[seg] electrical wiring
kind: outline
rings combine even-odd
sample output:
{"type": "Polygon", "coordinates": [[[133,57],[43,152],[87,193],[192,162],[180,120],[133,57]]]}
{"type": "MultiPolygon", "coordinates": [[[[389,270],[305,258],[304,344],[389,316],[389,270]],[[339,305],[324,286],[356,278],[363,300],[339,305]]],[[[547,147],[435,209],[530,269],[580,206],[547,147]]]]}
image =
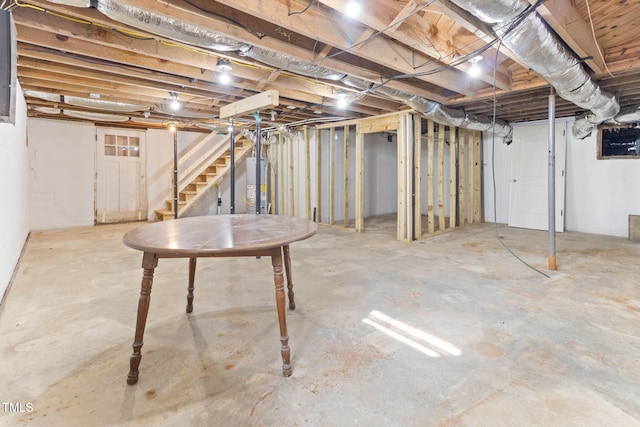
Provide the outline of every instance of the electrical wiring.
{"type": "Polygon", "coordinates": [[[11,1],[7,2],[7,0],[3,0],[1,4],[0,5],[0,10],[10,11],[13,5],[13,1],[11,1]]]}
{"type": "Polygon", "coordinates": [[[331,59],[337,56],[350,51],[368,42],[374,38],[379,36],[391,28],[397,26],[405,21],[415,14],[426,8],[437,0],[432,0],[408,14],[408,15],[398,20],[394,20],[391,24],[381,30],[377,31],[373,34],[364,40],[355,44],[347,49],[340,50],[340,51],[326,57],[323,59],[331,59]]]}
{"type": "MultiPolygon", "coordinates": [[[[506,26],[506,30],[502,34],[497,36],[484,46],[459,58],[455,61],[427,71],[414,73],[396,75],[388,78],[377,84],[374,84],[359,93],[366,94],[373,90],[384,86],[393,81],[412,78],[416,78],[439,73],[456,67],[485,52],[499,42],[501,44],[503,38],[514,30],[529,14],[534,12],[538,6],[546,0],[538,0],[537,2],[526,9],[506,26]]],[[[496,72],[494,67],[494,77],[496,72]]]]}
{"type": "Polygon", "coordinates": [[[394,80],[413,78],[434,74],[456,67],[483,53],[494,46],[496,43],[501,42],[503,38],[512,32],[527,16],[535,11],[538,6],[544,2],[544,0],[538,0],[535,4],[527,8],[510,23],[508,25],[506,30],[501,34],[482,47],[472,52],[467,54],[452,62],[428,71],[398,75],[391,77],[386,81],[387,83],[394,80]]]}
{"type": "Polygon", "coordinates": [[[609,76],[614,77],[615,77],[611,72],[609,69],[600,47],[597,40],[593,21],[589,3],[589,0],[585,0],[585,2],[589,18],[593,39],[597,49],[600,57],[609,76]]]}
{"type": "Polygon", "coordinates": [[[197,9],[208,14],[219,18],[238,26],[253,35],[259,39],[261,39],[266,36],[261,34],[249,27],[236,20],[232,19],[227,16],[219,14],[203,8],[197,4],[189,0],[183,0],[184,2],[197,9]]]}
{"type": "Polygon", "coordinates": [[[498,230],[497,213],[497,191],[495,171],[495,130],[497,110],[496,72],[499,51],[503,41],[501,39],[497,46],[494,65],[493,76],[493,114],[492,118],[493,130],[492,134],[491,159],[492,180],[493,190],[493,200],[494,228],[496,238],[507,251],[519,261],[523,264],[546,278],[550,278],[550,276],[529,264],[519,256],[500,238],[498,230]]]}
{"type": "Polygon", "coordinates": [[[298,15],[296,14],[302,14],[306,12],[312,5],[314,0],[309,0],[309,2],[307,6],[301,11],[294,12],[290,12],[289,11],[288,16],[298,15]]]}
{"type": "MultiPolygon", "coordinates": [[[[81,24],[100,27],[112,30],[124,36],[145,41],[155,41],[164,45],[183,49],[195,53],[208,56],[219,57],[207,51],[175,42],[167,41],[159,38],[136,32],[127,29],[111,27],[103,24],[79,19],[45,9],[41,7],[18,1],[14,1],[16,6],[35,9],[41,12],[50,14],[60,18],[81,24]]],[[[129,67],[111,63],[91,60],[90,58],[55,52],[56,55],[65,56],[71,56],[77,59],[85,62],[99,64],[105,66],[124,69],[141,74],[152,75],[157,75],[157,72],[150,71],[140,68],[129,67]]],[[[286,70],[279,70],[283,71],[282,76],[288,78],[300,80],[332,90],[332,86],[315,79],[311,79],[291,73],[286,72],[286,70]]],[[[235,65],[267,72],[274,72],[273,68],[229,60],[235,65]]],[[[29,49],[35,51],[44,52],[46,51],[35,49],[29,49]]],[[[202,10],[195,5],[192,6],[202,10]]]]}

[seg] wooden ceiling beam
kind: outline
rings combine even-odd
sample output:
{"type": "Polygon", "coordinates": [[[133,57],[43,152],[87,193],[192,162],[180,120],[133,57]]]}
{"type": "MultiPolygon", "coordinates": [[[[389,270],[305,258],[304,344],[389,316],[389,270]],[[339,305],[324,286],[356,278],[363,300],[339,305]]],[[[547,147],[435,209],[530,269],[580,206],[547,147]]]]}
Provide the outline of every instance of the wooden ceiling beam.
{"type": "MultiPolygon", "coordinates": [[[[287,5],[277,2],[270,2],[270,7],[266,8],[258,2],[245,2],[242,6],[243,11],[257,17],[289,30],[293,30],[311,39],[316,40],[347,52],[351,50],[354,40],[343,37],[335,28],[340,25],[335,16],[314,8],[309,9],[306,13],[289,16],[289,9],[287,5]]],[[[357,48],[358,55],[370,61],[395,70],[403,74],[409,74],[415,72],[408,64],[425,61],[429,59],[403,45],[395,43],[380,37],[375,37],[357,48]]],[[[473,95],[460,81],[458,73],[451,71],[445,71],[432,75],[419,77],[421,80],[468,95],[473,95]]],[[[188,21],[193,21],[188,12],[177,5],[170,5],[171,11],[165,9],[165,13],[170,13],[188,21]]],[[[217,2],[232,8],[238,8],[237,0],[221,0],[217,2]]],[[[345,22],[341,27],[358,34],[353,23],[345,22]]],[[[326,59],[321,61],[321,65],[334,69],[339,69],[326,59]]],[[[143,4],[146,0],[131,0],[138,4],[143,4]]],[[[361,73],[349,72],[346,74],[361,75],[361,73]]],[[[379,76],[382,80],[387,76],[379,76]]],[[[371,80],[375,82],[380,80],[371,80]]]]}
{"type": "MultiPolygon", "coordinates": [[[[421,64],[430,64],[425,70],[448,64],[454,61],[454,53],[460,56],[470,51],[470,49],[457,44],[455,38],[447,36],[448,31],[430,23],[414,12],[428,3],[424,1],[418,2],[411,0],[404,7],[396,2],[383,2],[368,10],[358,18],[360,22],[399,41],[416,50],[419,54],[413,54],[410,65],[412,72],[420,72],[415,66],[421,64]]],[[[473,96],[467,79],[458,74],[456,78],[458,91],[469,96],[473,96]]],[[[509,89],[509,78],[498,71],[496,78],[496,86],[502,89],[509,89]]],[[[319,0],[324,4],[336,10],[341,10],[344,6],[344,0],[319,0]]],[[[486,83],[493,84],[493,73],[482,73],[482,78],[486,83]]],[[[459,69],[466,71],[470,64],[462,64],[459,69]]],[[[481,44],[476,44],[479,48],[484,42],[480,40],[481,44]]]]}
{"type": "MultiPolygon", "coordinates": [[[[600,56],[597,45],[593,37],[590,25],[585,22],[580,13],[574,5],[574,1],[570,0],[556,0],[544,2],[538,6],[537,12],[568,46],[581,58],[589,58],[584,61],[597,75],[605,72],[604,64],[600,56]]],[[[535,4],[537,0],[528,0],[530,4],[535,4]]]]}
{"type": "MultiPolygon", "coordinates": [[[[214,60],[208,52],[168,45],[155,40],[129,40],[111,30],[103,29],[97,32],[93,27],[50,16],[45,19],[36,11],[26,10],[15,19],[22,40],[26,43],[49,47],[53,49],[124,64],[140,69],[159,70],[166,74],[181,75],[194,80],[204,80],[213,83],[217,81],[218,72],[213,64],[214,60]],[[183,64],[196,68],[187,71],[183,64]]],[[[286,91],[292,88],[315,95],[331,98],[335,98],[335,89],[329,84],[302,78],[278,71],[282,77],[276,81],[268,78],[275,71],[271,68],[250,65],[234,60],[234,74],[248,81],[242,85],[249,88],[256,81],[268,81],[267,89],[272,88],[280,90],[285,98],[286,91]]],[[[369,97],[369,102],[381,109],[389,111],[395,111],[397,103],[379,98],[369,97]]],[[[235,82],[235,86],[242,84],[241,80],[235,82]]]]}
{"type": "MultiPolygon", "coordinates": [[[[273,37],[266,37],[259,39],[244,29],[221,19],[216,19],[211,15],[204,16],[201,12],[183,3],[176,4],[155,0],[130,0],[127,2],[145,10],[154,11],[192,24],[229,37],[236,40],[267,49],[305,61],[312,62],[316,59],[314,52],[273,37]]],[[[92,9],[65,7],[61,5],[43,0],[29,0],[31,4],[80,19],[88,19],[92,22],[111,28],[129,29],[138,33],[144,32],[113,21],[92,9]]],[[[327,58],[322,61],[322,65],[350,75],[354,75],[374,83],[385,80],[387,76],[375,71],[353,65],[337,59],[327,58]]],[[[388,83],[389,87],[421,96],[439,102],[443,102],[447,100],[441,93],[428,90],[400,81],[393,81],[388,83]]],[[[12,13],[20,15],[26,8],[17,9],[12,13]]],[[[157,35],[149,35],[155,39],[163,39],[157,35]]],[[[270,73],[273,69],[262,64],[262,68],[269,68],[270,73]]]]}

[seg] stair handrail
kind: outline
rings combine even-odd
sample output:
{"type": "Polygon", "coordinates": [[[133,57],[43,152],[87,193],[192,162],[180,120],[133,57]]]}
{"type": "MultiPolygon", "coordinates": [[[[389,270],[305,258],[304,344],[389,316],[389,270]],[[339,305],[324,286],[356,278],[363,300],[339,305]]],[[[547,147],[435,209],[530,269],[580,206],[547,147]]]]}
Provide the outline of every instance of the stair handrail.
{"type": "Polygon", "coordinates": [[[200,174],[227,150],[230,148],[229,145],[230,136],[227,135],[208,148],[204,154],[199,153],[200,149],[216,135],[214,131],[181,157],[179,163],[184,164],[191,156],[198,155],[199,159],[183,170],[178,166],[178,192],[182,191],[200,174]]]}

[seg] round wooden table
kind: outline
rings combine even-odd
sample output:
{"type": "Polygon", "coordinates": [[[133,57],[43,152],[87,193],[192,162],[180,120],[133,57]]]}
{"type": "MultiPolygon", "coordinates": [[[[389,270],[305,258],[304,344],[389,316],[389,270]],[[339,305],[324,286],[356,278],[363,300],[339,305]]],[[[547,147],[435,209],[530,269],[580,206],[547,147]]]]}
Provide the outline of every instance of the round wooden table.
{"type": "Polygon", "coordinates": [[[196,258],[203,257],[270,256],[272,261],[276,300],[276,305],[279,321],[281,348],[284,377],[292,374],[286,320],[283,268],[283,260],[286,274],[290,310],[295,307],[289,248],[290,243],[311,237],[317,232],[317,225],[313,222],[300,218],[270,215],[217,215],[213,216],[188,217],[148,224],[132,229],[123,236],[123,244],[143,252],[142,266],[143,270],[141,289],[139,300],[135,335],[127,382],[130,386],[138,382],[144,331],[148,314],[154,271],[160,258],[189,258],[189,276],[187,294],[187,313],[192,313],[193,306],[196,258]]]}

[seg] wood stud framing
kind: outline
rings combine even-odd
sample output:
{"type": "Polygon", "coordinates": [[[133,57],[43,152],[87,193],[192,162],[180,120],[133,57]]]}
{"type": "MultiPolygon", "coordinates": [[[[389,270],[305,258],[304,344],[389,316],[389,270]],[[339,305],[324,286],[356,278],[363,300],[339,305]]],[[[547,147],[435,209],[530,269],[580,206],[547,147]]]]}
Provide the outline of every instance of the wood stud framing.
{"type": "Polygon", "coordinates": [[[307,220],[312,220],[311,205],[311,154],[310,139],[309,130],[308,126],[304,126],[303,133],[305,152],[305,196],[306,216],[307,220]]]}
{"type": "MultiPolygon", "coordinates": [[[[340,144],[338,132],[342,131],[342,152],[343,228],[349,228],[352,218],[349,214],[352,198],[355,212],[355,231],[364,232],[365,182],[365,137],[366,133],[397,132],[397,240],[408,241],[447,231],[482,220],[481,207],[481,142],[482,136],[480,132],[436,123],[412,112],[403,112],[373,118],[320,126],[315,129],[315,147],[312,148],[310,128],[303,128],[302,146],[304,150],[304,201],[298,204],[305,207],[304,215],[313,220],[312,175],[311,166],[314,153],[316,171],[315,218],[318,223],[334,226],[339,205],[335,198],[336,182],[340,177],[336,167],[339,162],[340,144]],[[355,156],[350,151],[350,132],[355,124],[355,156]],[[355,180],[355,195],[350,192],[350,181],[355,180]],[[355,175],[350,174],[351,160],[355,165],[355,175]],[[423,208],[426,208],[426,228],[423,224],[423,208]],[[323,201],[329,201],[323,218],[323,201]],[[426,122],[426,136],[421,133],[426,122]],[[328,152],[323,159],[323,146],[328,152]]],[[[277,213],[296,216],[295,181],[297,165],[293,140],[279,135],[277,148],[270,151],[272,170],[277,176],[272,181],[272,203],[278,202],[277,213]]]]}
{"type": "Polygon", "coordinates": [[[343,155],[344,159],[343,168],[343,175],[344,179],[343,184],[343,190],[344,198],[343,207],[344,205],[343,219],[344,227],[348,228],[350,223],[349,218],[349,126],[345,125],[343,129],[343,155]]]}

